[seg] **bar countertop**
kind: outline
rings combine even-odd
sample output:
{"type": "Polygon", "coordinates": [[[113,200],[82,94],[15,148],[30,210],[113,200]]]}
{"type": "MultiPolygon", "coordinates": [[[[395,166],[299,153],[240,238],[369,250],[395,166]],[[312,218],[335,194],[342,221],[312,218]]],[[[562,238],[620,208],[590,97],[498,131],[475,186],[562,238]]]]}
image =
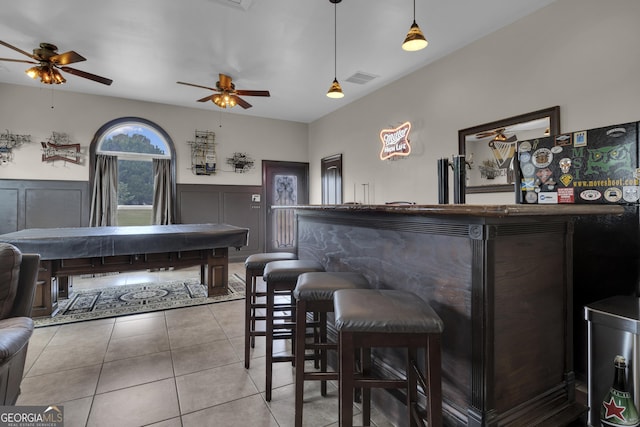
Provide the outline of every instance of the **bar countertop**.
{"type": "Polygon", "coordinates": [[[596,205],[574,204],[552,205],[517,204],[509,205],[504,204],[498,205],[480,205],[460,204],[426,205],[395,204],[375,205],[350,204],[340,205],[307,205],[285,206],[273,206],[273,208],[286,208],[304,211],[321,211],[373,213],[382,213],[412,215],[472,216],[481,217],[507,217],[530,216],[567,216],[590,215],[622,215],[625,207],[618,205],[596,205]]]}

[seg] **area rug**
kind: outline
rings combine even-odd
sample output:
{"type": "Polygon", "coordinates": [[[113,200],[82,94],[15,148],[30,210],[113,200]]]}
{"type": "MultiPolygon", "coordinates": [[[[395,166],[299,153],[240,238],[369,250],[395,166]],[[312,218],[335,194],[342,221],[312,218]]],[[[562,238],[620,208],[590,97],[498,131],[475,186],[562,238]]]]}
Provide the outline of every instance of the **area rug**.
{"type": "Polygon", "coordinates": [[[245,295],[245,282],[239,275],[235,274],[229,277],[227,294],[217,296],[207,297],[207,288],[195,279],[180,281],[156,282],[140,284],[82,290],[75,291],[69,299],[60,300],[58,312],[52,317],[34,319],[35,327],[41,327],[90,320],[157,311],[243,299],[245,295]]]}

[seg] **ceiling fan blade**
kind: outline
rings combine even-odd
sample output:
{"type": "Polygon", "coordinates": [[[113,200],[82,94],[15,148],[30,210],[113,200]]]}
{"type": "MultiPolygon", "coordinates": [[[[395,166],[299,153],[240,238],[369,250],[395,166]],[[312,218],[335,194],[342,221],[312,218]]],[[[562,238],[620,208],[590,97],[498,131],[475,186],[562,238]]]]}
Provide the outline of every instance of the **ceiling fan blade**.
{"type": "Polygon", "coordinates": [[[113,80],[76,69],[70,67],[66,67],[62,66],[64,67],[60,67],[61,70],[77,76],[85,78],[107,85],[112,85],[113,80]]]}
{"type": "Polygon", "coordinates": [[[246,96],[255,96],[270,97],[270,95],[269,91],[263,90],[235,90],[236,94],[246,96]]]}
{"type": "Polygon", "coordinates": [[[82,56],[74,51],[69,51],[64,53],[52,56],[50,59],[50,61],[58,65],[65,65],[84,61],[87,59],[82,56]]]}
{"type": "Polygon", "coordinates": [[[212,100],[212,99],[215,95],[216,94],[211,94],[213,95],[210,95],[206,97],[202,98],[196,101],[199,102],[206,102],[212,100]]]}
{"type": "Polygon", "coordinates": [[[14,59],[6,58],[0,58],[0,61],[6,61],[23,63],[32,64],[38,64],[38,62],[31,61],[27,60],[14,59]]]}
{"type": "Polygon", "coordinates": [[[232,99],[233,97],[236,101],[237,105],[239,105],[245,109],[251,108],[253,106],[241,98],[235,95],[232,95],[232,99]]]}
{"type": "Polygon", "coordinates": [[[37,60],[39,59],[32,54],[16,47],[9,44],[5,42],[0,40],[0,44],[4,45],[4,46],[14,50],[35,60],[37,60]]]}
{"type": "Polygon", "coordinates": [[[195,84],[178,81],[177,84],[179,84],[196,87],[216,91],[218,90],[215,88],[208,87],[195,84]]]}

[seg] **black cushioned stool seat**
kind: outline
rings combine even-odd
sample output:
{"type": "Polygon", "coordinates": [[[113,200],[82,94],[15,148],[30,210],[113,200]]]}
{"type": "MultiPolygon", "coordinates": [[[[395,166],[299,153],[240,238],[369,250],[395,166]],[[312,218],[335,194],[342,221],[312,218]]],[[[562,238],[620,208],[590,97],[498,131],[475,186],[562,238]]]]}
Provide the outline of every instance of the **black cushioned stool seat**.
{"type": "MultiPolygon", "coordinates": [[[[441,335],[444,326],[440,318],[428,304],[413,293],[400,290],[347,289],[335,291],[334,296],[335,325],[338,332],[340,361],[339,365],[340,379],[340,427],[351,427],[353,420],[353,406],[351,397],[355,388],[406,388],[406,398],[409,426],[422,425],[423,416],[419,407],[417,394],[419,382],[426,396],[426,417],[429,427],[438,427],[442,425],[441,356],[441,335]],[[405,369],[406,379],[378,379],[371,376],[371,360],[370,349],[378,347],[403,347],[407,349],[407,359],[405,369]],[[354,353],[355,349],[362,349],[362,374],[356,374],[354,353]],[[417,351],[420,347],[424,349],[424,375],[417,364],[417,351]]],[[[363,392],[363,425],[369,425],[370,412],[369,403],[371,394],[363,392]]]]}
{"type": "Polygon", "coordinates": [[[342,289],[365,289],[369,287],[368,281],[362,274],[354,272],[312,272],[300,274],[293,294],[296,301],[296,313],[295,394],[295,427],[301,427],[303,418],[304,381],[312,380],[321,381],[321,395],[326,397],[327,391],[326,380],[339,380],[338,372],[327,372],[327,350],[337,350],[337,344],[328,342],[327,337],[327,313],[333,312],[333,295],[335,291],[342,289]],[[320,352],[320,372],[305,372],[305,358],[307,349],[320,352]],[[314,313],[319,331],[313,344],[306,342],[307,316],[308,311],[314,313]]]}
{"type": "Polygon", "coordinates": [[[265,320],[265,315],[259,316],[256,312],[257,309],[266,309],[266,303],[259,303],[258,298],[266,296],[266,292],[259,292],[257,286],[257,278],[263,276],[265,267],[269,262],[283,260],[296,260],[298,255],[288,252],[273,252],[269,253],[263,253],[253,254],[247,257],[245,261],[245,282],[246,286],[245,305],[245,368],[250,368],[250,348],[255,347],[255,336],[265,336],[265,330],[256,330],[256,321],[265,320]]]}
{"type": "Polygon", "coordinates": [[[272,393],[272,371],[274,362],[294,362],[294,355],[273,355],[273,345],[274,339],[292,339],[292,348],[295,355],[294,329],[295,331],[295,308],[292,294],[299,277],[302,273],[324,271],[322,264],[313,260],[286,260],[269,262],[264,269],[263,279],[266,283],[266,328],[265,335],[266,339],[265,394],[266,401],[270,401],[272,393]],[[276,295],[283,296],[289,302],[288,306],[280,304],[276,306],[275,299],[276,295]],[[282,323],[275,324],[275,311],[285,312],[283,316],[278,316],[282,323]]]}

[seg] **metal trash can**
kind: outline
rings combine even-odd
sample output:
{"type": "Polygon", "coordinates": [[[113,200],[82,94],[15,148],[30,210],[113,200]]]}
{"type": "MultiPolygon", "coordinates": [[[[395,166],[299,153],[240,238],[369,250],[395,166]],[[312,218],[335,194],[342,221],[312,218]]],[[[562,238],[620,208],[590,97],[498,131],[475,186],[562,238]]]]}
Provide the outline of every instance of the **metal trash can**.
{"type": "Polygon", "coordinates": [[[629,296],[615,296],[589,304],[585,308],[585,318],[588,322],[588,426],[600,427],[600,409],[604,398],[613,382],[614,364],[614,358],[618,355],[625,357],[627,364],[627,386],[632,395],[636,408],[640,408],[639,404],[640,390],[640,298],[629,296]]]}

